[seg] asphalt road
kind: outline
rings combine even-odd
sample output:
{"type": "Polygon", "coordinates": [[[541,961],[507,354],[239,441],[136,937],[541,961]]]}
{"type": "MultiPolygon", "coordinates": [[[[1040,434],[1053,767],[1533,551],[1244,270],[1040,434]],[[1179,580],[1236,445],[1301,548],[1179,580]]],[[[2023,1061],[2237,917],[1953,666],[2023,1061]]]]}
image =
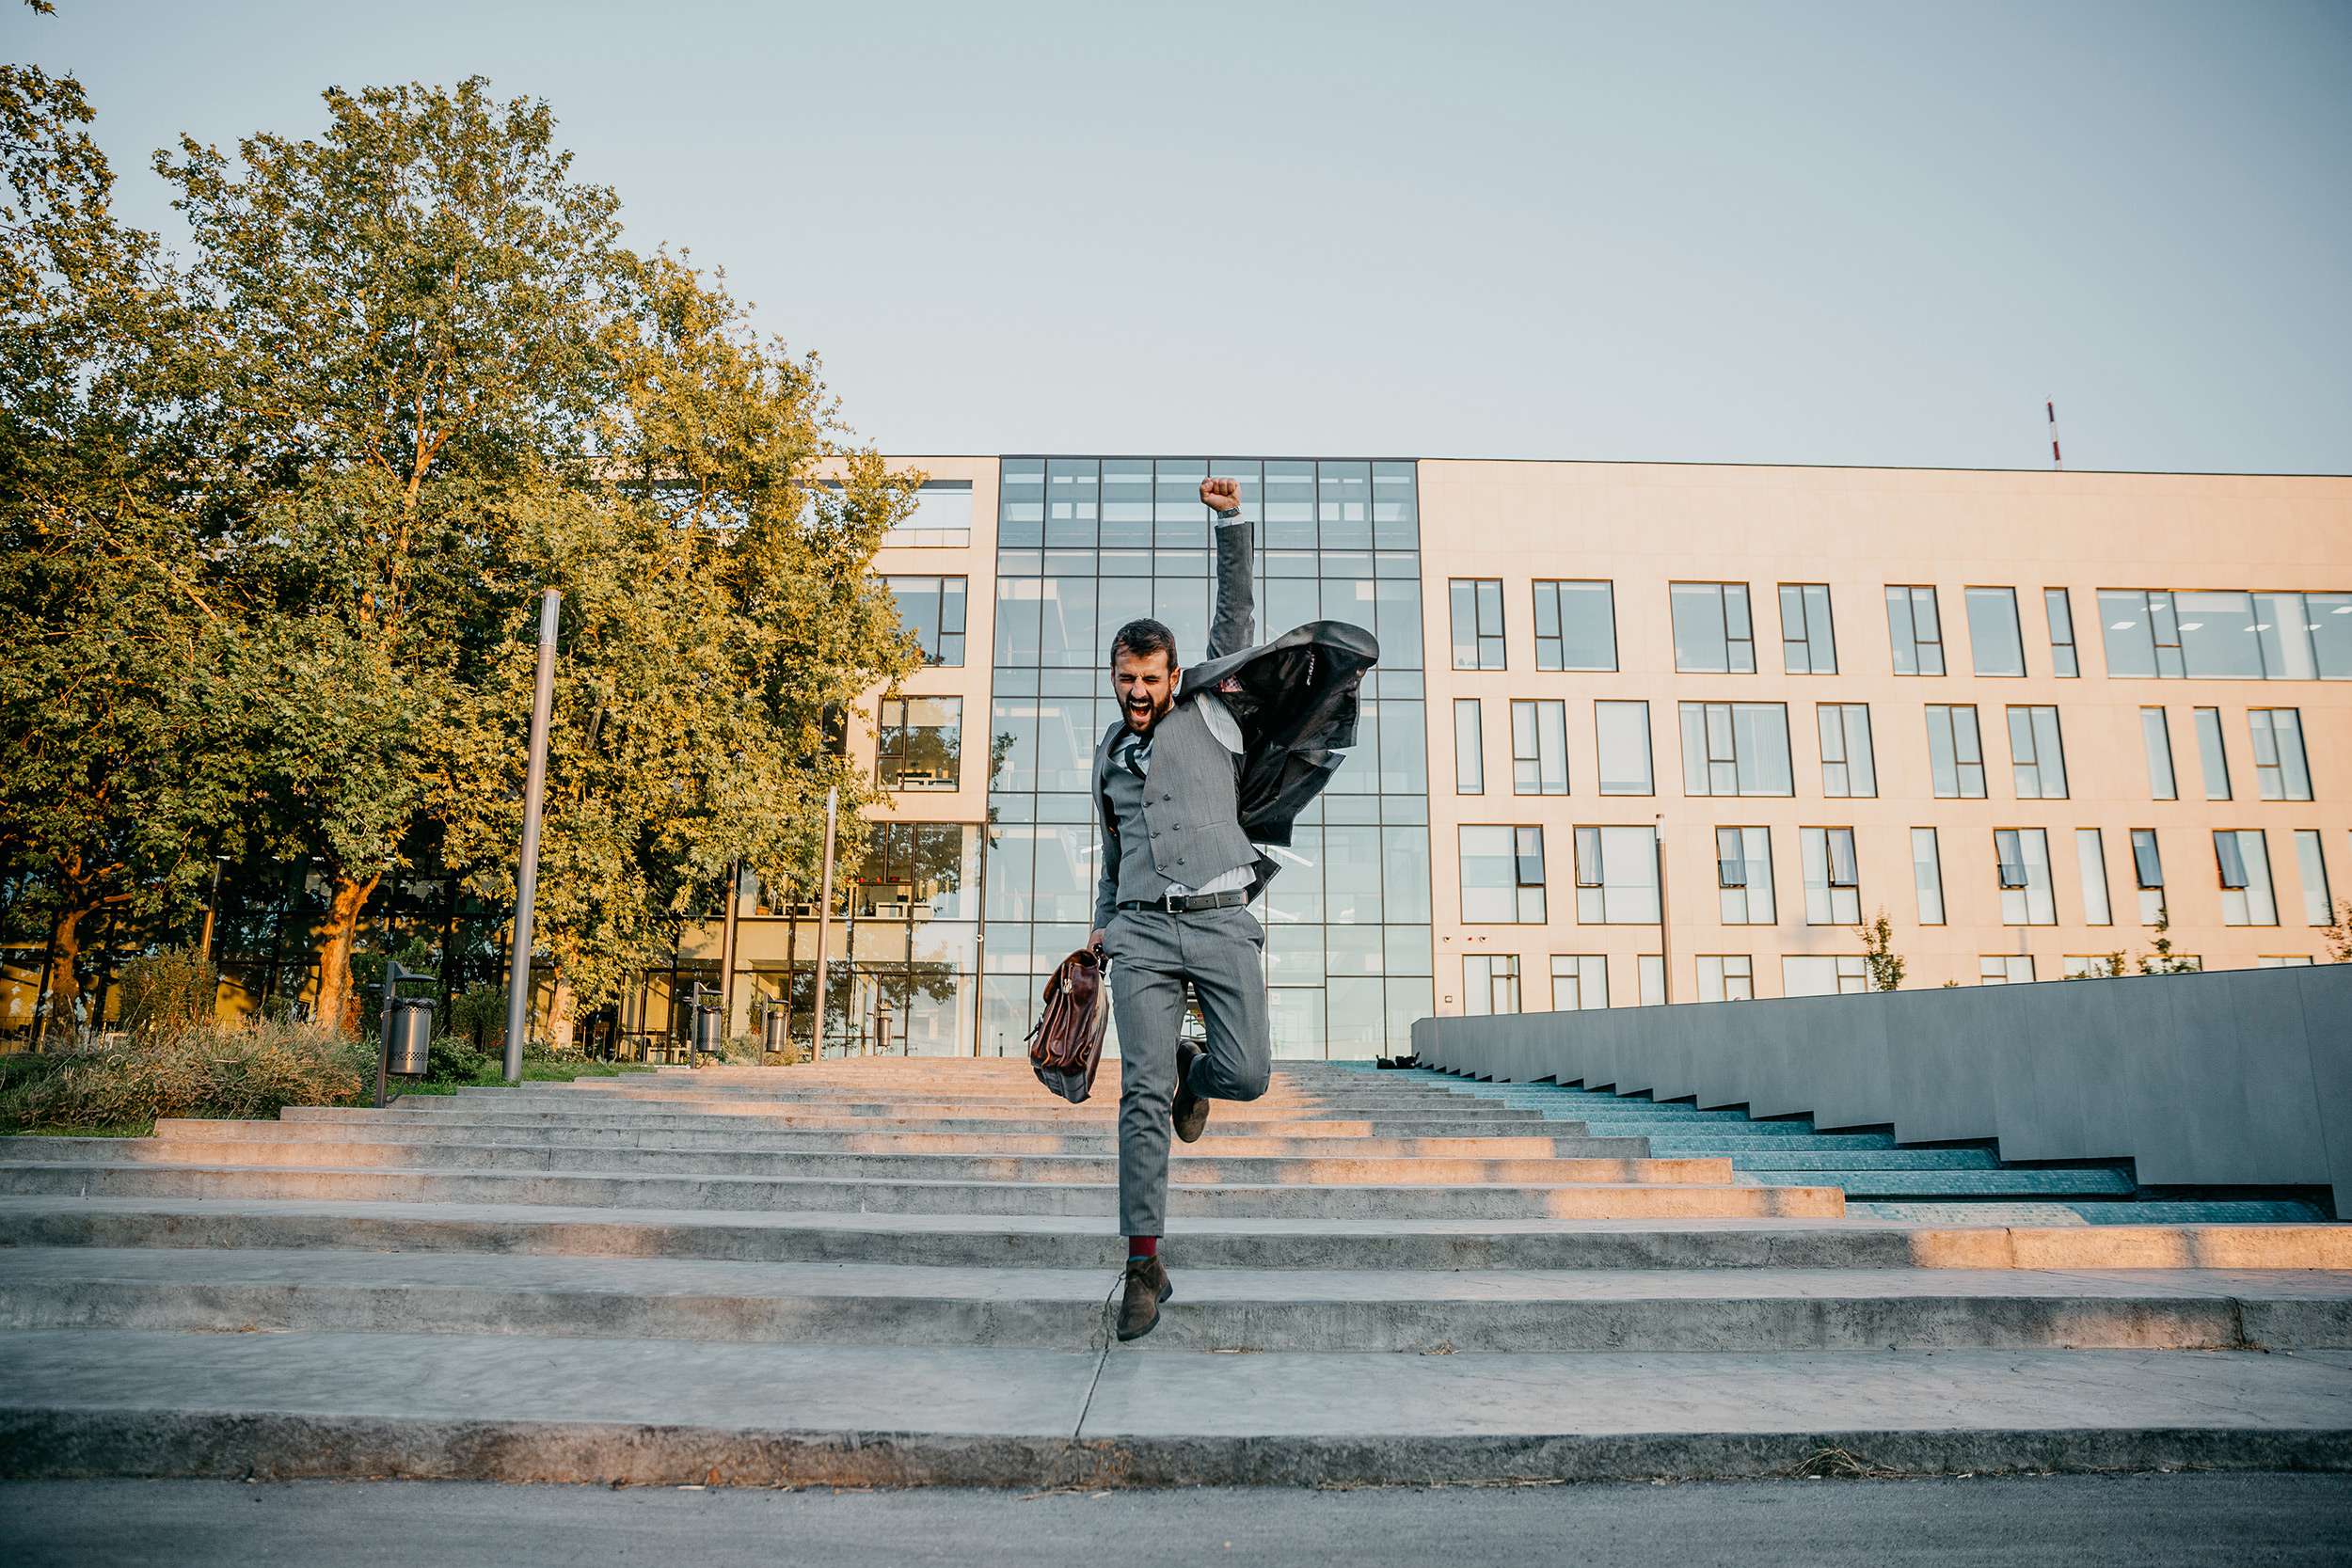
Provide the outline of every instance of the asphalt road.
{"type": "Polygon", "coordinates": [[[1112,1555],[1155,1563],[1415,1565],[1616,1568],[1879,1568],[1904,1564],[2074,1568],[2095,1564],[2339,1565],[2352,1561],[2352,1476],[2206,1474],[1856,1481],[1305,1491],[1184,1491],[1039,1496],[938,1490],[867,1493],[654,1490],[380,1482],[91,1481],[0,1483],[0,1560],[18,1568],[107,1565],[249,1568],[497,1562],[503,1568],[572,1568],[609,1563],[719,1568],[728,1564],[985,1568],[1095,1568],[1112,1555]]]}

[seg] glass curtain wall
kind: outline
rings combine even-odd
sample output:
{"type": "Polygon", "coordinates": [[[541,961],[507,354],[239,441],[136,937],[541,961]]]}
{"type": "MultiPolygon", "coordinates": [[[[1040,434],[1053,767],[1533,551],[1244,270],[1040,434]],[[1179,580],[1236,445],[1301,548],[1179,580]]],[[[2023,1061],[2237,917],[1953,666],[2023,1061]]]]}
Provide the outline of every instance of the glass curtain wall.
{"type": "Polygon", "coordinates": [[[1244,515],[1255,525],[1258,640],[1318,619],[1347,621],[1374,631],[1383,657],[1364,684],[1358,741],[1326,795],[1300,818],[1293,844],[1269,850],[1283,868],[1254,911],[1266,927],[1271,1033],[1278,1057],[1363,1057],[1404,1046],[1411,1020],[1434,1012],[1421,578],[1415,466],[1409,461],[1200,458],[1009,457],[1001,464],[995,644],[987,735],[991,819],[983,879],[982,1053],[1018,1054],[1050,969],[1087,939],[1097,867],[1098,836],[1089,785],[1093,749],[1114,718],[1106,675],[1109,640],[1126,620],[1151,614],[1172,627],[1182,663],[1202,654],[1212,608],[1212,519],[1198,499],[1199,481],[1212,473],[1238,480],[1244,515]]]}

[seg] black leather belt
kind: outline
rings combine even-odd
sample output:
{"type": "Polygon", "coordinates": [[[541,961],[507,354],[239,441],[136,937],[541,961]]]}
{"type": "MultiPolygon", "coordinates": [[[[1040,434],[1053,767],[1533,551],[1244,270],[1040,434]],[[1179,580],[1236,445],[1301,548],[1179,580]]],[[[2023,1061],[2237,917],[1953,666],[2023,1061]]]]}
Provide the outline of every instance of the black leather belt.
{"type": "Polygon", "coordinates": [[[1120,901],[1116,907],[1120,910],[1152,910],[1173,913],[1193,912],[1229,907],[1246,906],[1250,896],[1246,889],[1231,889],[1219,892],[1186,895],[1168,895],[1157,900],[1120,901]]]}

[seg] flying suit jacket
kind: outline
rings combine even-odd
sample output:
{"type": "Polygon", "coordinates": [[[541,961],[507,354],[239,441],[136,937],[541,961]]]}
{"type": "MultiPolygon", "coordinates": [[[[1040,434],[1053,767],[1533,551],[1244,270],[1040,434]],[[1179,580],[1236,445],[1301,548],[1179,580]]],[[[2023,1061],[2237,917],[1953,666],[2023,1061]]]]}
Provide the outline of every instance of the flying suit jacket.
{"type": "MultiPolygon", "coordinates": [[[[1183,672],[1172,710],[1153,725],[1151,782],[1143,805],[1155,864],[1162,877],[1195,888],[1235,867],[1251,866],[1253,897],[1279,868],[1256,845],[1289,845],[1297,815],[1325,788],[1356,737],[1360,680],[1378,658],[1377,641],[1366,628],[1337,621],[1312,622],[1252,647],[1254,528],[1241,521],[1217,527],[1217,600],[1206,658],[1183,672]],[[1244,745],[1237,758],[1212,736],[1193,699],[1216,689],[1240,727],[1244,745]]],[[[1113,745],[1126,725],[1116,718],[1097,744],[1092,777],[1101,844],[1093,924],[1106,927],[1115,905],[1120,855],[1119,833],[1105,787],[1113,745]]]]}

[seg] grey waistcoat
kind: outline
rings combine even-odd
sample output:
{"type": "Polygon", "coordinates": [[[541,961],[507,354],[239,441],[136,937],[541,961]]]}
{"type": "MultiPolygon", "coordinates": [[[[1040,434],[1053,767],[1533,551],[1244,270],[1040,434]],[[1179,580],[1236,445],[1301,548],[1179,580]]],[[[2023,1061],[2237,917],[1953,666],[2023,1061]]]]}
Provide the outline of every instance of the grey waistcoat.
{"type": "MultiPolygon", "coordinates": [[[[1234,753],[1216,739],[1197,705],[1177,706],[1155,727],[1147,776],[1140,779],[1115,761],[1104,768],[1102,795],[1111,829],[1104,845],[1105,871],[1117,902],[1152,900],[1165,895],[1174,883],[1197,888],[1221,873],[1254,864],[1260,854],[1238,826],[1234,753]]],[[[1108,920],[1098,887],[1097,927],[1108,920]]],[[[1119,736],[1115,727],[1105,741],[1105,752],[1119,736]]]]}

